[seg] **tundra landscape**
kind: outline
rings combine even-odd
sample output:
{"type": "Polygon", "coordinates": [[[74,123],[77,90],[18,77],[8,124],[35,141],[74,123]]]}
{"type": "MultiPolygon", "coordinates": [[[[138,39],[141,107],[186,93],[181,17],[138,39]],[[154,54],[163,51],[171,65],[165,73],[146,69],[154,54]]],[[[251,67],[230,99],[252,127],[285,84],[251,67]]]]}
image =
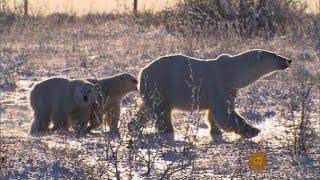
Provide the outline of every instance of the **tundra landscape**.
{"type": "Polygon", "coordinates": [[[24,15],[23,11],[17,12],[1,7],[0,22],[0,179],[235,179],[316,179],[320,177],[320,11],[309,13],[307,5],[295,0],[244,1],[240,0],[217,1],[213,0],[186,0],[177,2],[174,6],[155,12],[145,11],[102,13],[90,13],[79,16],[71,13],[54,13],[46,15],[24,15]],[[138,77],[140,70],[161,56],[173,54],[181,54],[201,59],[213,59],[222,54],[236,55],[252,49],[263,49],[274,52],[292,60],[290,67],[272,74],[259,80],[252,85],[237,92],[235,102],[236,109],[247,122],[261,131],[259,135],[250,139],[245,139],[232,132],[224,132],[222,140],[211,136],[204,120],[205,113],[196,108],[190,112],[176,111],[172,117],[175,130],[175,138],[171,139],[157,132],[154,119],[150,119],[140,132],[128,132],[130,122],[134,119],[141,103],[139,91],[134,91],[123,99],[119,124],[120,135],[115,137],[109,133],[109,129],[99,128],[88,133],[64,132],[54,132],[40,136],[29,136],[30,125],[33,118],[33,111],[30,105],[30,91],[35,84],[43,80],[53,77],[98,79],[126,72],[138,77]],[[257,159],[253,159],[256,154],[263,154],[257,159]]]}

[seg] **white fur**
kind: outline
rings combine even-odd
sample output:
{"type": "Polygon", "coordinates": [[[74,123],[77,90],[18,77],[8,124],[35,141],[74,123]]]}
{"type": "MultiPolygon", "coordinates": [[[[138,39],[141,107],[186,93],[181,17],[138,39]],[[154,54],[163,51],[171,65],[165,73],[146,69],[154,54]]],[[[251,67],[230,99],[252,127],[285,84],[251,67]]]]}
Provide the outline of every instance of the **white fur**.
{"type": "Polygon", "coordinates": [[[71,80],[63,78],[50,78],[52,79],[45,80],[35,85],[32,90],[30,94],[30,103],[34,112],[34,118],[31,124],[30,133],[32,134],[40,132],[45,132],[49,130],[49,125],[51,121],[54,125],[54,129],[69,129],[68,118],[71,116],[73,120],[76,120],[77,124],[75,125],[79,126],[79,130],[86,130],[91,109],[90,108],[92,104],[96,102],[96,97],[94,91],[94,85],[85,80],[77,79],[71,80]]]}

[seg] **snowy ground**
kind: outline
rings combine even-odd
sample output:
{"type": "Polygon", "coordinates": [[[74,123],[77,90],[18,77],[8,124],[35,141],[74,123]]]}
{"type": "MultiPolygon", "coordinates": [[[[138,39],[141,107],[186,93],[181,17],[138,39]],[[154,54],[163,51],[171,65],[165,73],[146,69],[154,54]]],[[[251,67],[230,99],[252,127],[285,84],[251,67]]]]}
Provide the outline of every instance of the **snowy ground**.
{"type": "MultiPolygon", "coordinates": [[[[5,79],[14,79],[15,85],[1,84],[0,95],[1,172],[4,179],[25,179],[29,178],[50,179],[72,179],[85,178],[99,179],[116,178],[115,167],[119,168],[118,176],[125,179],[131,176],[136,179],[176,178],[181,179],[188,177],[192,179],[249,178],[315,179],[320,176],[320,137],[319,109],[320,105],[319,82],[312,89],[310,94],[311,100],[308,104],[305,128],[307,133],[305,154],[295,155],[293,146],[296,129],[293,125],[297,123],[301,116],[301,94],[304,86],[296,82],[300,80],[306,83],[319,72],[320,66],[319,52],[314,51],[309,39],[293,40],[288,37],[276,37],[265,42],[259,39],[243,40],[240,45],[238,39],[227,39],[223,41],[193,39],[170,35],[161,27],[144,27],[122,20],[115,19],[98,25],[82,24],[64,24],[60,26],[26,26],[24,31],[15,26],[10,33],[1,36],[1,56],[0,67],[8,71],[5,79]],[[203,121],[203,112],[190,114],[178,112],[174,116],[176,132],[175,141],[165,139],[153,133],[145,134],[141,137],[130,137],[112,138],[106,134],[97,132],[84,135],[78,135],[73,133],[57,134],[40,137],[32,137],[27,134],[32,116],[32,111],[28,102],[30,89],[34,83],[52,76],[62,76],[71,78],[92,76],[103,77],[126,71],[136,75],[144,65],[162,55],[174,53],[186,54],[201,58],[213,58],[222,53],[233,54],[253,48],[268,49],[287,56],[294,61],[291,69],[274,74],[241,91],[237,101],[238,111],[251,123],[261,129],[261,135],[250,140],[244,140],[233,134],[224,134],[224,141],[214,142],[208,135],[207,128],[203,121]],[[250,154],[257,151],[263,151],[267,156],[268,164],[265,170],[258,172],[250,169],[248,163],[250,154]],[[303,71],[301,77],[294,73],[303,71]],[[200,118],[199,126],[195,125],[200,118]]],[[[128,122],[135,112],[138,94],[134,93],[125,100],[123,111],[123,121],[128,122]]]]}

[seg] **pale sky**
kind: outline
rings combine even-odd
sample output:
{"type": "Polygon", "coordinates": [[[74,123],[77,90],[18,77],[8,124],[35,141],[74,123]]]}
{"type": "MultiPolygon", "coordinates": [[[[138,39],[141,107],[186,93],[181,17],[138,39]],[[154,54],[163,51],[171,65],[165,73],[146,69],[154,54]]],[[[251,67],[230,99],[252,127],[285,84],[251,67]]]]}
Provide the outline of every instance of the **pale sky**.
{"type": "MultiPolygon", "coordinates": [[[[29,0],[30,5],[30,9],[31,15],[39,11],[45,14],[49,14],[53,12],[75,12],[79,15],[90,12],[90,11],[95,12],[110,12],[115,10],[123,11],[128,9],[131,10],[133,9],[133,0],[29,0]]],[[[172,6],[176,0],[138,0],[138,9],[142,9],[157,10],[162,9],[168,6],[172,6]]],[[[8,0],[12,2],[11,6],[14,6],[15,3],[17,7],[22,4],[23,4],[24,0],[8,0]]]]}
{"type": "MultiPolygon", "coordinates": [[[[77,16],[83,14],[90,12],[111,12],[115,10],[122,11],[128,10],[132,10],[133,6],[133,0],[29,0],[30,8],[29,12],[32,14],[36,14],[38,12],[45,14],[49,14],[55,12],[77,12],[77,16]]],[[[176,0],[138,0],[138,9],[145,9],[157,11],[166,7],[174,5],[176,0]]],[[[300,0],[311,4],[313,11],[316,11],[320,12],[320,8],[319,4],[320,0],[300,0]]],[[[10,6],[13,7],[15,3],[17,7],[22,4],[24,0],[9,0],[11,4],[10,6]]]]}

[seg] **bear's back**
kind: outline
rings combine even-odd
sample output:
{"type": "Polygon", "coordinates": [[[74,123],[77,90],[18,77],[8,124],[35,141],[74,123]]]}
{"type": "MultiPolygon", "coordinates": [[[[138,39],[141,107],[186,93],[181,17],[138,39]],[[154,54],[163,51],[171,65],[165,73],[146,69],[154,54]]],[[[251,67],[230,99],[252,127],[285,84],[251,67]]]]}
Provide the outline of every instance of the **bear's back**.
{"type": "Polygon", "coordinates": [[[67,91],[69,80],[64,78],[49,78],[51,79],[44,80],[35,85],[31,91],[31,96],[30,94],[31,102],[35,99],[41,99],[46,102],[49,102],[58,95],[64,92],[65,91],[67,91]]]}
{"type": "Polygon", "coordinates": [[[64,87],[69,83],[69,80],[64,78],[49,78],[51,79],[44,80],[34,86],[33,91],[40,93],[44,91],[48,92],[50,90],[55,89],[61,86],[65,86],[64,87]]]}
{"type": "Polygon", "coordinates": [[[163,69],[165,70],[164,72],[172,71],[175,72],[181,70],[182,70],[186,67],[195,67],[195,66],[203,64],[204,61],[202,60],[187,56],[183,55],[170,55],[168,56],[164,56],[159,58],[148,65],[144,68],[144,70],[149,71],[158,71],[163,69]]]}

